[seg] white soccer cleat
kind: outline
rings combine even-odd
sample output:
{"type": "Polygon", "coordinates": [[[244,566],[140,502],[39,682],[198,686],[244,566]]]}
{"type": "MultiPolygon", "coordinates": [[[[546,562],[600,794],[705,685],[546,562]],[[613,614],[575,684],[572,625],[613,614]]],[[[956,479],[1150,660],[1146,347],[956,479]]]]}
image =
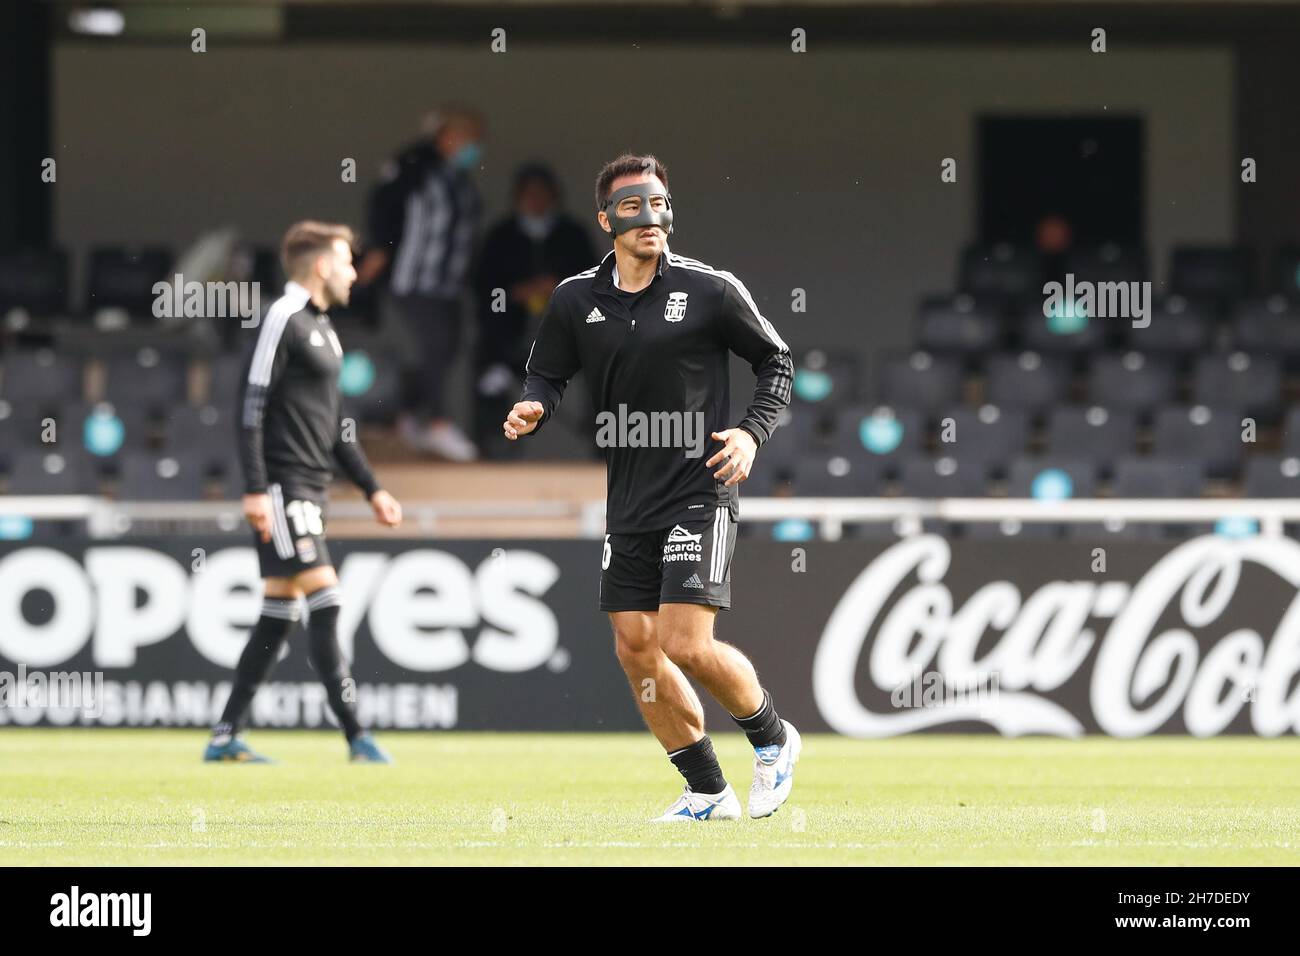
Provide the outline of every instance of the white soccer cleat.
{"type": "Polygon", "coordinates": [[[781,720],[788,737],[784,746],[771,745],[755,749],[754,776],[749,798],[749,816],[756,819],[772,815],[786,802],[792,789],[794,769],[801,751],[801,736],[789,721],[781,720]]]}
{"type": "Polygon", "coordinates": [[[741,807],[733,789],[729,784],[721,793],[709,795],[692,792],[688,787],[664,814],[650,821],[656,823],[678,823],[721,820],[735,820],[741,818],[741,807]]]}

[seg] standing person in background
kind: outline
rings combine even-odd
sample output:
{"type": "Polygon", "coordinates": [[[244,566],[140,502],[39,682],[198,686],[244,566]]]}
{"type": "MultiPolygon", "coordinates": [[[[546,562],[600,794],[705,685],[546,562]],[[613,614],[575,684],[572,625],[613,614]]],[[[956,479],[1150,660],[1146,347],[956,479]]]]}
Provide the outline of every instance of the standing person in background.
{"type": "Polygon", "coordinates": [[[517,169],[513,189],[513,212],[496,223],[488,233],[473,282],[478,300],[478,334],[475,351],[475,439],[481,448],[502,444],[498,411],[504,395],[519,391],[535,325],[560,278],[577,273],[596,263],[597,255],[586,229],[561,207],[561,190],[553,169],[543,164],[533,162],[517,169]]]}
{"type": "Polygon", "coordinates": [[[481,161],[484,123],[479,114],[459,106],[437,110],[426,121],[427,138],[403,149],[383,170],[382,180],[371,195],[369,221],[371,245],[357,272],[363,285],[388,274],[385,323],[397,323],[408,340],[411,361],[405,373],[398,424],[401,436],[409,446],[456,462],[476,459],[478,450],[449,416],[445,403],[445,384],[461,340],[462,304],[481,218],[481,199],[471,176],[481,161]]]}

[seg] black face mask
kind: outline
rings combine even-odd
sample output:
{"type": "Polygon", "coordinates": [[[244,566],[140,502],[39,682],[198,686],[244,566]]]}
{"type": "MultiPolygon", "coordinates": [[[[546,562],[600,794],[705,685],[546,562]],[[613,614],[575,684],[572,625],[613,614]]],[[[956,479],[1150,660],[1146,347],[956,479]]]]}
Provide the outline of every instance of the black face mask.
{"type": "Polygon", "coordinates": [[[668,234],[672,233],[673,216],[671,194],[647,183],[626,186],[614,191],[601,207],[606,214],[614,234],[620,235],[629,230],[651,226],[659,226],[668,234]],[[623,217],[615,214],[615,210],[623,200],[633,196],[642,198],[639,210],[634,216],[623,217]],[[664,198],[666,208],[661,211],[652,210],[650,203],[651,197],[660,196],[664,198]]]}

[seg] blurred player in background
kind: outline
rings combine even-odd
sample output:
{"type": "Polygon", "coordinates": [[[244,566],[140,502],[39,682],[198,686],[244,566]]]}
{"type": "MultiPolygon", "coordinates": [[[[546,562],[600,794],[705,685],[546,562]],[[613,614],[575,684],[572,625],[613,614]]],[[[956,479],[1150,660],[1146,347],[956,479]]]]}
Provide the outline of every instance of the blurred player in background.
{"type": "Polygon", "coordinates": [[[327,693],[329,704],[348,741],[352,761],[392,762],[359,723],[354,709],[355,687],[336,639],[341,596],[325,538],[324,510],[336,463],[366,495],[380,524],[395,528],[402,518],[399,503],[378,485],[355,434],[355,424],[342,422],[338,381],[343,352],[327,310],[347,304],[356,274],[352,261],[353,232],[344,226],[307,221],[292,225],[282,241],[282,260],[289,283],[264,317],[247,368],[240,410],[241,432],[240,451],[245,479],[244,512],[254,531],[264,588],[262,613],[239,660],[230,697],[203,757],[207,761],[266,762],[238,736],[256,691],[269,676],[305,601],[308,609],[309,658],[327,693]]]}
{"type": "Polygon", "coordinates": [[[596,183],[597,219],[614,248],[598,266],[563,280],[551,296],[528,361],[524,391],[502,427],[509,441],[534,432],[548,420],[574,373],[583,369],[593,390],[600,428],[636,414],[678,423],[675,440],[652,443],[630,431],[604,444],[608,469],[607,522],[600,582],[600,608],[609,613],[618,655],[646,723],[686,781],[685,791],[657,822],[735,819],[742,815],[737,796],[724,777],[704,725],[702,706],[686,677],[694,678],[731,714],[756,751],[747,812],[756,818],[772,815],[788,798],[802,742],[796,729],[780,718],[745,654],[714,637],[717,610],[730,607],[730,567],[736,539],[739,485],[750,473],[758,447],[769,438],[791,396],[793,364],[787,347],[736,277],[667,250],[674,214],[664,166],[653,156],[623,155],[602,167],[596,183]],[[729,425],[729,352],[748,360],[757,378],[753,399],[737,426],[729,425]],[[723,445],[704,461],[706,435],[723,445]]]}

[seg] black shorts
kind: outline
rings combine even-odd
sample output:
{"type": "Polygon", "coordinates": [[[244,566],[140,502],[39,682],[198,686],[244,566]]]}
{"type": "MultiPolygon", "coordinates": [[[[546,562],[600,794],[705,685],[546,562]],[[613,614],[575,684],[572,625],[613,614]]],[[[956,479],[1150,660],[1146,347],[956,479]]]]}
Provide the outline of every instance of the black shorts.
{"type": "Polygon", "coordinates": [[[600,609],[604,611],[657,610],[662,603],[688,603],[709,605],[725,609],[730,608],[730,568],[736,540],[736,525],[726,504],[716,508],[712,516],[682,522],[669,529],[650,532],[625,534],[612,533],[605,536],[600,584],[600,609]]]}
{"type": "Polygon", "coordinates": [[[267,487],[272,507],[272,528],[271,541],[265,543],[255,535],[261,578],[291,578],[312,568],[331,565],[325,534],[325,494],[289,490],[276,483],[267,487]]]}

